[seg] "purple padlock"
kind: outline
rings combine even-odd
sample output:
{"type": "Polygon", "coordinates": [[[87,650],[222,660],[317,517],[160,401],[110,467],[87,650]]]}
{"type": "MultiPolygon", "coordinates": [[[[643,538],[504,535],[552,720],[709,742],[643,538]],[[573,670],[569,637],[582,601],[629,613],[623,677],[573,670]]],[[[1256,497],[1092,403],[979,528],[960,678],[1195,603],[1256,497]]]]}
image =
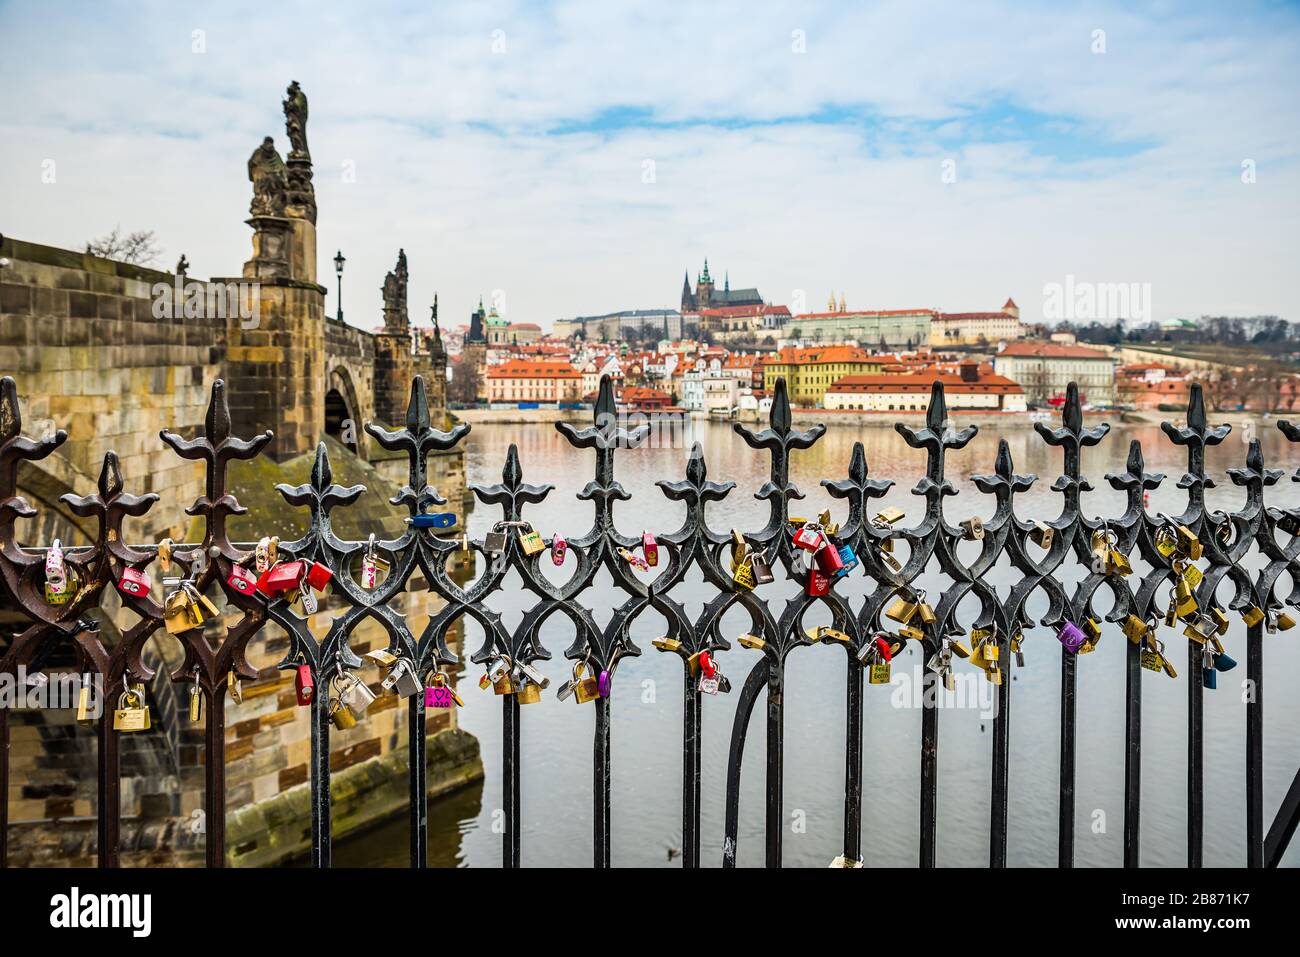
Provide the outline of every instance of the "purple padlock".
{"type": "Polygon", "coordinates": [[[1062,645],[1070,652],[1077,654],[1079,650],[1085,643],[1087,639],[1083,631],[1075,624],[1067,620],[1061,627],[1057,636],[1062,645]]]}
{"type": "Polygon", "coordinates": [[[609,697],[611,689],[611,677],[608,670],[602,670],[599,675],[598,680],[598,694],[602,697],[609,697]]]}

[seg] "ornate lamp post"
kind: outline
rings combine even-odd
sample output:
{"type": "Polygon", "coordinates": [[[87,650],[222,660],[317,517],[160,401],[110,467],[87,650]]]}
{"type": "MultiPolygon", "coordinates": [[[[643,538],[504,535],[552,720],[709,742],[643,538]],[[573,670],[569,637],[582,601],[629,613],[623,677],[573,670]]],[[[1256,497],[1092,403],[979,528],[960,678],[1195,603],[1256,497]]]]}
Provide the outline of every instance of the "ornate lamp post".
{"type": "Polygon", "coordinates": [[[340,250],[336,254],[333,261],[335,267],[338,284],[338,292],[337,321],[343,322],[343,314],[341,298],[341,282],[344,266],[346,260],[340,250]]]}

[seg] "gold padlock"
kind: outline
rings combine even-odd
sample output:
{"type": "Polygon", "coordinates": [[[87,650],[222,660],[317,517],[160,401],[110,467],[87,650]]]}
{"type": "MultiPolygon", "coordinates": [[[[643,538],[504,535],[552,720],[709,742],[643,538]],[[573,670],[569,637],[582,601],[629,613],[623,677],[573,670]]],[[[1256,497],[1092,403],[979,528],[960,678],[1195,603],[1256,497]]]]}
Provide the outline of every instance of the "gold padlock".
{"type": "Polygon", "coordinates": [[[679,640],[671,638],[652,639],[652,645],[661,651],[670,652],[678,652],[683,645],[679,640]]]}
{"type": "Polygon", "coordinates": [[[530,526],[526,529],[519,530],[519,540],[525,555],[530,556],[535,555],[544,550],[546,546],[540,533],[530,526]]]}
{"type": "Polygon", "coordinates": [[[1146,623],[1140,618],[1130,613],[1123,622],[1122,628],[1126,636],[1132,643],[1137,644],[1147,635],[1148,627],[1146,623]]]}
{"type": "Polygon", "coordinates": [[[927,636],[923,630],[907,626],[900,628],[898,633],[900,637],[923,642],[927,636]]]}
{"type": "Polygon", "coordinates": [[[743,634],[737,639],[737,643],[742,647],[747,649],[758,650],[765,648],[765,641],[759,637],[749,634],[743,634]]]}
{"type": "Polygon", "coordinates": [[[931,625],[937,622],[937,617],[932,607],[924,601],[920,601],[917,605],[917,612],[925,625],[931,625]]]}
{"type": "Polygon", "coordinates": [[[124,732],[133,732],[149,730],[151,726],[150,709],[145,703],[142,690],[137,690],[142,686],[136,686],[125,691],[119,696],[118,707],[115,711],[113,724],[114,730],[124,732]]]}
{"type": "Polygon", "coordinates": [[[349,709],[337,698],[330,698],[330,716],[337,730],[347,730],[357,725],[357,719],[349,709]]]}
{"type": "Polygon", "coordinates": [[[1295,620],[1288,612],[1283,611],[1278,614],[1276,623],[1279,630],[1288,630],[1296,624],[1295,620]]]}
{"type": "Polygon", "coordinates": [[[499,696],[510,695],[514,694],[516,689],[508,672],[493,684],[494,693],[499,696]]]}
{"type": "Polygon", "coordinates": [[[202,719],[203,695],[197,680],[191,685],[189,705],[189,720],[193,723],[199,723],[202,719]]]}
{"type": "Polygon", "coordinates": [[[1264,620],[1265,615],[1262,609],[1257,606],[1252,605],[1241,612],[1243,621],[1248,627],[1254,627],[1264,620]]]}
{"type": "Polygon", "coordinates": [[[81,723],[93,722],[90,711],[91,707],[91,683],[89,674],[83,674],[79,691],[76,720],[81,723]]]}
{"type": "Polygon", "coordinates": [[[905,513],[902,509],[895,507],[891,507],[882,510],[875,515],[874,521],[877,523],[891,526],[905,517],[905,513]]]}
{"type": "Polygon", "coordinates": [[[532,681],[524,681],[518,688],[515,694],[516,700],[522,705],[537,703],[541,700],[541,687],[532,681]]]}
{"type": "Polygon", "coordinates": [[[589,675],[578,682],[574,689],[575,699],[577,703],[581,704],[593,701],[599,697],[599,685],[597,677],[593,675],[589,675]]]}
{"type": "Polygon", "coordinates": [[[736,585],[747,590],[753,590],[756,585],[756,580],[753,569],[748,556],[737,563],[733,571],[733,580],[736,585]]]}
{"type": "Polygon", "coordinates": [[[982,519],[978,516],[973,516],[959,523],[963,539],[974,541],[981,541],[984,537],[984,530],[982,519]]]}
{"type": "Polygon", "coordinates": [[[889,684],[891,680],[891,662],[881,660],[871,664],[868,675],[868,680],[870,684],[889,684]]]}
{"type": "Polygon", "coordinates": [[[1184,525],[1177,525],[1177,550],[1192,561],[1200,560],[1203,553],[1203,547],[1196,534],[1184,525]]]}
{"type": "Polygon", "coordinates": [[[919,609],[917,603],[900,596],[891,605],[886,612],[886,617],[906,626],[917,614],[919,609]]]}

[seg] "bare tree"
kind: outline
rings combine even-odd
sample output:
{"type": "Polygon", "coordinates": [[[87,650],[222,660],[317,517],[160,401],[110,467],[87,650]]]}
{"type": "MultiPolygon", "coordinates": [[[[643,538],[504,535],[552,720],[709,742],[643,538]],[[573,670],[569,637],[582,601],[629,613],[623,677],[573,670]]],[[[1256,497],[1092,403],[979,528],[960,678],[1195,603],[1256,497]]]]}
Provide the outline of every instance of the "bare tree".
{"type": "Polygon", "coordinates": [[[162,252],[157,244],[155,232],[151,230],[142,230],[123,235],[119,224],[110,233],[87,243],[85,252],[99,257],[136,265],[154,265],[162,252]]]}

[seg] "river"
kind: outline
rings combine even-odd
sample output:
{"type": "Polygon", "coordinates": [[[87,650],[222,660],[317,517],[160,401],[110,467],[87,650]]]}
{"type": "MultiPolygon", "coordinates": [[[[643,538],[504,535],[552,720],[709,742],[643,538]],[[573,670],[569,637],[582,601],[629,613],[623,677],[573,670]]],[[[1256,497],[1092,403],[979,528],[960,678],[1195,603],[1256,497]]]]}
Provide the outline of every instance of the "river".
{"type": "MultiPolygon", "coordinates": [[[[620,665],[612,699],[612,860],[617,866],[680,866],[669,855],[681,842],[681,660],[653,649],[663,619],[646,613],[631,632],[644,654],[620,665]]],[[[573,625],[557,614],[541,633],[553,659],[540,665],[553,682],[540,704],[522,711],[522,854],[524,866],[590,866],[593,708],[555,700],[555,686],[569,674],[563,652],[573,639],[573,625]]],[[[824,868],[841,850],[845,719],[843,650],[818,646],[794,651],[789,660],[785,728],[785,864],[824,868]]],[[[1026,668],[1013,671],[1008,862],[1013,866],[1055,866],[1057,844],[1060,652],[1050,628],[1026,632],[1026,668]]],[[[1118,867],[1123,853],[1124,635],[1109,624],[1099,648],[1079,664],[1076,864],[1118,867]]],[[[619,451],[615,475],[633,498],[614,507],[617,524],[627,534],[679,528],[684,507],[665,499],[655,480],[682,478],[690,440],[702,442],[711,479],[738,485],[725,501],[708,506],[710,527],[756,529],[766,521],[767,504],[752,497],[768,476],[768,455],[753,451],[723,423],[697,422],[680,446],[619,451]]],[[[864,709],[863,848],[867,866],[912,866],[917,863],[920,709],[892,707],[889,688],[867,686],[864,709]]],[[[1184,867],[1186,848],[1186,639],[1161,628],[1180,675],[1177,680],[1143,671],[1142,864],[1184,867]]],[[[468,665],[460,724],[481,741],[486,777],[482,785],[430,803],[429,841],[431,866],[500,866],[501,749],[500,700],[476,686],[481,667],[468,665]]],[[[1205,866],[1245,865],[1244,628],[1235,612],[1227,649],[1242,665],[1205,693],[1205,866]]],[[[556,485],[545,504],[525,509],[543,534],[580,535],[590,527],[592,507],[574,496],[593,475],[593,452],[573,449],[551,426],[476,425],[467,440],[470,482],[498,483],[509,443],[518,444],[525,481],[556,485]]],[[[938,864],[983,866],[988,860],[992,722],[974,709],[952,709],[939,715],[938,864]]],[[[891,429],[840,427],[793,457],[791,476],[808,497],[798,512],[814,515],[827,506],[842,521],[846,508],[827,497],[818,480],[845,477],[853,441],[864,441],[871,477],[896,482],[885,502],[906,509],[913,524],[924,500],[910,493],[926,462],[891,429]]],[[[1300,761],[1300,628],[1265,637],[1265,821],[1270,823],[1300,761]]],[[[703,856],[706,866],[720,865],[726,761],[735,698],[758,653],[733,644],[748,618],[732,613],[723,627],[734,647],[717,658],[737,690],[703,701],[703,856]]],[[[1084,450],[1084,469],[1096,490],[1083,496],[1086,515],[1120,515],[1125,497],[1103,480],[1107,471],[1122,470],[1130,439],[1142,442],[1147,470],[1167,475],[1150,500],[1151,511],[1179,512],[1186,498],[1177,488],[1187,457],[1154,426],[1116,426],[1098,447],[1084,450]]],[[[1050,488],[1061,469],[1061,455],[1026,427],[1006,431],[1017,473],[1040,476],[1031,490],[1017,497],[1020,518],[1055,518],[1062,497],[1050,488]]],[[[763,861],[763,709],[760,701],[745,754],[738,862],[758,867],[763,861]]],[[[992,472],[1000,433],[986,428],[962,451],[949,453],[948,476],[962,493],[944,503],[949,521],[992,512],[992,498],[977,491],[969,477],[992,472]]],[[[406,866],[407,823],[405,817],[337,845],[336,864],[406,866]]],[[[1207,472],[1220,483],[1206,494],[1211,508],[1239,508],[1245,495],[1224,476],[1225,468],[1243,465],[1247,447],[1239,425],[1223,444],[1207,451],[1207,472]]],[[[1267,464],[1289,472],[1267,495],[1272,504],[1300,505],[1300,487],[1289,481],[1300,457],[1269,420],[1258,422],[1267,464]]],[[[489,602],[513,628],[534,598],[510,584],[489,602]]],[[[604,572],[584,598],[601,626],[610,621],[609,601],[621,601],[604,572]]],[[[710,589],[687,580],[672,593],[694,619],[710,589]]],[[[499,512],[479,505],[471,516],[471,532],[480,538],[499,512]]],[[[1017,575],[1004,560],[988,575],[1003,596],[1017,575]]],[[[792,590],[779,576],[760,592],[771,600],[792,590]]],[[[857,575],[836,589],[856,596],[865,593],[864,579],[857,575]]],[[[1029,612],[1039,618],[1048,605],[1040,591],[1030,601],[1029,612]]],[[[477,650],[483,636],[471,622],[466,647],[477,650]]],[[[926,583],[933,599],[943,584],[932,572],[926,583]]],[[[912,650],[899,663],[909,670],[921,662],[912,650]]],[[[967,599],[959,615],[969,624],[975,605],[967,599]]],[[[1103,588],[1095,606],[1104,613],[1111,599],[1103,588]]],[[[1284,863],[1300,863],[1295,841],[1284,863]]],[[[1291,582],[1284,575],[1278,592],[1285,597],[1291,582]]]]}

